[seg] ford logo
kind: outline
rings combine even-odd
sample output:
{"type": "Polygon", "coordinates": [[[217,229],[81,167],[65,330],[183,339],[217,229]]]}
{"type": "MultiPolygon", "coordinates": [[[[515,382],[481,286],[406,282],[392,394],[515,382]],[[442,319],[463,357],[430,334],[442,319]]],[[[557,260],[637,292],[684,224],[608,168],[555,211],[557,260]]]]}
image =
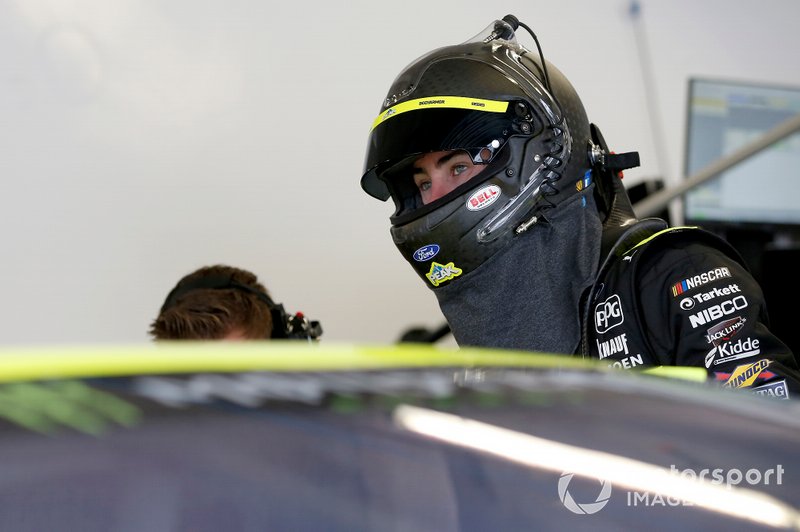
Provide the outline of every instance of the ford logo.
{"type": "Polygon", "coordinates": [[[418,262],[424,262],[429,260],[436,256],[440,250],[440,246],[436,244],[430,244],[422,247],[415,251],[413,255],[414,260],[418,262]]]}

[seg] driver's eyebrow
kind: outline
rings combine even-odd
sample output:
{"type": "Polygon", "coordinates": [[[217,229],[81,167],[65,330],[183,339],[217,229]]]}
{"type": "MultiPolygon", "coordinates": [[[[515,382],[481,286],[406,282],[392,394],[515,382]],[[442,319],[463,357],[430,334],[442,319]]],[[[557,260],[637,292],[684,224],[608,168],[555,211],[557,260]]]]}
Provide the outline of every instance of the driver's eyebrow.
{"type": "MultiPolygon", "coordinates": [[[[450,160],[454,157],[464,152],[456,151],[452,151],[447,153],[438,159],[435,164],[436,167],[439,168],[450,160]]],[[[413,166],[413,174],[416,175],[424,172],[423,169],[413,166]]]]}

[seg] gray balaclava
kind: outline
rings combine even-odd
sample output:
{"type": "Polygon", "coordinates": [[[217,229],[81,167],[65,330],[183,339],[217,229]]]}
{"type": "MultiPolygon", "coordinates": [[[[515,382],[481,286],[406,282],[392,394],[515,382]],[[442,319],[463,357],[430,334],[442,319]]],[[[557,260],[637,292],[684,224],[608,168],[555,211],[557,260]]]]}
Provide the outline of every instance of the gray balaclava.
{"type": "Polygon", "coordinates": [[[590,189],[586,195],[574,197],[557,208],[547,211],[546,220],[537,224],[515,242],[471,272],[461,277],[458,282],[433,291],[459,345],[465,345],[520,349],[559,353],[576,353],[580,340],[580,300],[583,292],[591,286],[598,267],[602,226],[590,189]]]}

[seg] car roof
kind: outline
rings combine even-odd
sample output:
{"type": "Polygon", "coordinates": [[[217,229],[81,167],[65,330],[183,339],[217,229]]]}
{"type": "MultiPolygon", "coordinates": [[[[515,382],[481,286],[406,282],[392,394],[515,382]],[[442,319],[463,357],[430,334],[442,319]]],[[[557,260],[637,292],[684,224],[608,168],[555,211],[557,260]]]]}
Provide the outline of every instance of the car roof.
{"type": "Polygon", "coordinates": [[[296,342],[245,344],[209,342],[135,346],[8,347],[0,356],[0,477],[0,530],[107,530],[111,529],[200,530],[322,529],[329,530],[469,530],[571,527],[653,529],[797,526],[800,501],[799,405],[716,388],[697,380],[698,372],[677,370],[678,378],[615,370],[576,358],[514,352],[413,346],[314,345],[296,342]],[[684,478],[705,469],[728,481],[732,472],[758,471],[760,483],[731,485],[684,478]]]}

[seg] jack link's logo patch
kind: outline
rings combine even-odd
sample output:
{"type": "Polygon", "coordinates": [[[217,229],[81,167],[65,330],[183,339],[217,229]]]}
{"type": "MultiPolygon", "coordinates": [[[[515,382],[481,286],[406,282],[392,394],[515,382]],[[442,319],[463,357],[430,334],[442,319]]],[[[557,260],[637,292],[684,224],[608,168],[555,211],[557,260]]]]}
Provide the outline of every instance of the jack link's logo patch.
{"type": "Polygon", "coordinates": [[[707,330],[705,337],[708,343],[717,346],[724,342],[727,342],[740,331],[748,319],[738,316],[737,316],[731,319],[723,321],[707,330]]]}
{"type": "Polygon", "coordinates": [[[433,261],[430,271],[425,275],[434,287],[435,287],[462,274],[462,270],[455,266],[453,261],[443,265],[433,261]]]}

